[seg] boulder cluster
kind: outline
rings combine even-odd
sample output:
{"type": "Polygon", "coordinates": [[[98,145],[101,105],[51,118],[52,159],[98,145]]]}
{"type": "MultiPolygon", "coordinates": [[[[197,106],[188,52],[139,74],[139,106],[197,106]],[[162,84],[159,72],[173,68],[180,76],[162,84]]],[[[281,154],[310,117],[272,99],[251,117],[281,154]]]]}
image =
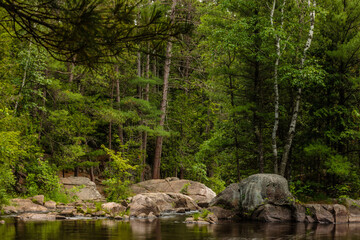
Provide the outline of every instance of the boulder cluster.
{"type": "Polygon", "coordinates": [[[209,210],[217,215],[218,219],[232,219],[237,218],[271,222],[287,222],[292,221],[297,222],[320,223],[341,223],[356,222],[360,221],[360,201],[357,200],[347,199],[340,203],[328,204],[303,204],[297,203],[295,199],[289,191],[287,180],[281,176],[274,174],[255,174],[245,179],[239,183],[231,184],[221,193],[211,201],[209,210]]]}
{"type": "Polygon", "coordinates": [[[97,190],[95,184],[85,177],[61,179],[66,189],[70,189],[75,186],[78,190],[73,192],[80,200],[67,204],[44,201],[44,196],[40,195],[25,199],[12,199],[10,205],[3,207],[2,214],[15,214],[19,220],[48,220],[65,219],[69,217],[89,217],[94,218],[103,217],[121,220],[126,220],[132,218],[156,218],[164,214],[185,213],[192,211],[203,212],[186,219],[186,223],[215,223],[220,219],[240,220],[245,219],[270,222],[289,222],[287,221],[314,223],[344,223],[360,221],[360,200],[345,199],[341,202],[334,202],[334,204],[299,204],[289,191],[286,179],[276,174],[255,174],[243,180],[239,183],[234,183],[228,186],[224,191],[217,195],[209,188],[198,182],[173,178],[151,180],[132,185],[131,190],[135,195],[119,203],[107,202],[97,190]]]}
{"type": "Polygon", "coordinates": [[[111,218],[119,220],[126,220],[130,218],[155,218],[163,214],[176,213],[184,213],[192,211],[198,211],[202,208],[198,205],[204,206],[208,206],[210,202],[216,195],[211,189],[202,184],[197,182],[172,178],[157,180],[150,180],[132,186],[135,195],[119,203],[111,202],[107,202],[97,190],[95,184],[88,179],[83,177],[72,177],[61,179],[63,186],[79,199],[69,204],[57,203],[53,201],[44,201],[44,196],[40,195],[25,199],[12,199],[9,206],[5,206],[2,210],[4,214],[15,214],[17,219],[25,221],[28,220],[49,220],[64,219],[68,217],[89,217],[93,218],[102,217],[111,218]],[[76,191],[70,191],[75,187],[76,191]]]}

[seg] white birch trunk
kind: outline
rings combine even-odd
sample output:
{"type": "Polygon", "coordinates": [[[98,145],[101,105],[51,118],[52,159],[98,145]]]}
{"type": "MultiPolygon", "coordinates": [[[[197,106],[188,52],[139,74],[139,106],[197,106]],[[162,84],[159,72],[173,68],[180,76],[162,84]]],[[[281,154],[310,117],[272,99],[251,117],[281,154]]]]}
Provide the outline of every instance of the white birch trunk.
{"type": "MultiPolygon", "coordinates": [[[[295,105],[292,118],[291,120],[285,147],[284,148],[280,169],[280,175],[284,176],[285,174],[287,164],[291,147],[295,131],[299,109],[301,98],[301,94],[302,90],[299,86],[297,93],[297,95],[295,101],[295,105]]],[[[303,51],[303,56],[301,60],[301,69],[302,67],[303,69],[306,58],[307,51],[308,51],[311,45],[313,37],[314,32],[315,18],[315,9],[310,12],[310,27],[307,40],[303,51]]],[[[311,0],[308,0],[308,7],[311,7],[311,0]]],[[[313,4],[313,7],[316,7],[316,1],[314,0],[313,4]]]]}

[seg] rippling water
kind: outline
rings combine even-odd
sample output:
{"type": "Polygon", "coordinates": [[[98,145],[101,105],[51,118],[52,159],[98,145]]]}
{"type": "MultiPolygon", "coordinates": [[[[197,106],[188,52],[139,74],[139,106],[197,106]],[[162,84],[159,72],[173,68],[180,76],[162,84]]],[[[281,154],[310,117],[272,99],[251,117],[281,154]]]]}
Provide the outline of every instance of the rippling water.
{"type": "Polygon", "coordinates": [[[5,218],[6,224],[0,226],[0,240],[7,240],[81,240],[169,240],[186,240],[209,239],[229,240],[242,239],[312,239],[329,239],[350,240],[360,239],[360,223],[331,225],[321,224],[272,223],[250,222],[242,222],[238,223],[224,222],[214,225],[207,225],[185,224],[183,221],[185,216],[178,216],[162,218],[153,220],[132,220],[128,222],[124,222],[111,220],[68,220],[45,222],[18,222],[11,218],[5,218]]]}

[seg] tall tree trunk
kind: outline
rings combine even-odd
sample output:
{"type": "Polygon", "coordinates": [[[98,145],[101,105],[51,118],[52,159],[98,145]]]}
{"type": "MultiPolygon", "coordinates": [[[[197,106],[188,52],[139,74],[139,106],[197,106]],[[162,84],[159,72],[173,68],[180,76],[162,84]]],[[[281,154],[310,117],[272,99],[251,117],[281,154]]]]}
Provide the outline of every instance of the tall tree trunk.
{"type": "Polygon", "coordinates": [[[22,91],[25,86],[26,79],[27,77],[28,69],[30,61],[31,53],[31,42],[29,42],[28,55],[28,57],[25,63],[24,74],[23,72],[22,84],[21,84],[17,97],[19,98],[16,101],[14,109],[14,114],[16,114],[18,108],[19,100],[20,97],[22,93],[22,91]]]}
{"type": "MultiPolygon", "coordinates": [[[[137,74],[139,78],[142,77],[141,66],[141,54],[139,51],[137,54],[137,74]]],[[[138,98],[141,99],[142,99],[142,89],[140,83],[138,86],[138,98]]]]}
{"type": "MultiPolygon", "coordinates": [[[[274,173],[278,174],[279,170],[278,164],[278,160],[277,137],[277,132],[279,124],[279,100],[278,77],[278,68],[282,52],[281,51],[281,39],[279,35],[275,33],[276,43],[275,41],[276,50],[276,54],[277,54],[274,66],[274,95],[275,93],[274,102],[274,124],[272,132],[272,149],[274,161],[274,173]]],[[[270,16],[270,20],[272,28],[275,30],[274,23],[274,14],[276,7],[276,0],[274,0],[273,5],[270,16]]],[[[284,19],[284,8],[286,4],[286,0],[284,0],[281,9],[281,21],[280,26],[281,30],[283,29],[284,19]]]]}
{"type": "MultiPolygon", "coordinates": [[[[119,70],[119,66],[117,65],[115,65],[116,79],[116,101],[118,105],[118,110],[120,110],[120,87],[119,70]]],[[[123,131],[122,124],[119,124],[118,129],[119,138],[120,140],[120,144],[123,145],[124,143],[124,136],[123,131]]]]}
{"type": "MultiPolygon", "coordinates": [[[[260,69],[261,63],[257,56],[261,54],[261,47],[262,41],[260,35],[259,25],[259,21],[256,17],[254,24],[254,29],[253,33],[255,37],[254,38],[254,47],[256,51],[255,59],[253,60],[254,74],[254,90],[252,100],[255,104],[255,107],[253,111],[253,115],[254,133],[257,144],[257,157],[259,169],[261,173],[264,171],[264,160],[263,139],[263,133],[262,129],[264,124],[262,124],[263,120],[260,114],[263,110],[262,111],[263,105],[263,97],[262,88],[263,82],[260,75],[260,69]]],[[[258,18],[259,13],[259,9],[255,9],[254,15],[258,18]]]]}
{"type": "MultiPolygon", "coordinates": [[[[295,133],[295,129],[297,121],[297,118],[299,110],[302,89],[298,88],[292,117],[289,128],[288,135],[281,162],[280,171],[280,175],[284,176],[285,174],[287,164],[291,147],[292,143],[295,133]]],[[[311,45],[313,37],[314,32],[315,18],[315,10],[310,11],[310,27],[306,44],[305,45],[303,52],[303,56],[301,59],[301,63],[300,67],[303,68],[305,63],[306,57],[307,52],[311,45]]],[[[311,5],[311,0],[308,0],[308,6],[310,9],[311,5]]],[[[316,1],[314,0],[312,5],[314,5],[312,7],[316,8],[316,1]]]]}
{"type": "MultiPolygon", "coordinates": [[[[161,105],[161,112],[160,121],[159,123],[160,127],[163,127],[165,122],[166,113],[168,97],[169,76],[170,70],[172,49],[172,45],[171,38],[167,43],[165,59],[164,70],[163,95],[161,105]]],[[[163,140],[163,136],[158,136],[156,139],[155,151],[153,171],[153,179],[159,179],[160,177],[160,169],[162,149],[163,140]]],[[[170,17],[172,23],[175,19],[175,13],[176,1],[178,0],[173,0],[171,9],[171,13],[170,17]]]]}
{"type": "MultiPolygon", "coordinates": [[[[145,179],[145,173],[146,159],[147,153],[146,155],[147,147],[147,133],[148,132],[144,131],[142,137],[142,150],[141,148],[142,154],[142,164],[144,168],[141,174],[141,181],[144,181],[145,179]]],[[[146,67],[146,78],[149,79],[150,75],[150,56],[151,55],[147,54],[146,67]]],[[[149,92],[150,88],[149,83],[146,85],[145,94],[145,100],[148,101],[149,101],[149,92]]],[[[146,123],[145,124],[146,126],[146,123]]]]}
{"type": "Polygon", "coordinates": [[[70,64],[69,65],[68,72],[69,70],[69,83],[72,83],[74,79],[74,71],[75,67],[76,55],[74,55],[72,60],[70,64]]]}
{"type": "MultiPolygon", "coordinates": [[[[112,122],[110,119],[109,126],[109,149],[112,149],[112,122]]],[[[110,105],[112,109],[113,103],[113,99],[114,87],[114,83],[112,80],[112,84],[110,96],[111,100],[110,98],[110,105]]]]}

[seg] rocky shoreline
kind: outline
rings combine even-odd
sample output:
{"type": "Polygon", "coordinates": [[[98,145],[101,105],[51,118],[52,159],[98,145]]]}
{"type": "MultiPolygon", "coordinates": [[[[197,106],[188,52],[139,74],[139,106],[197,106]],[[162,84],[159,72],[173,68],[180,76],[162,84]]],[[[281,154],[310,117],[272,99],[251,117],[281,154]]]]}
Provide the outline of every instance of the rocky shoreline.
{"type": "Polygon", "coordinates": [[[228,187],[211,201],[209,210],[215,213],[219,219],[231,219],[238,218],[246,220],[252,220],[268,222],[292,222],[315,223],[325,223],[332,224],[360,222],[360,200],[347,199],[337,200],[330,204],[315,203],[309,204],[304,204],[297,202],[288,189],[288,184],[286,179],[276,174],[255,174],[237,184],[232,184],[228,187]]]}
{"type": "Polygon", "coordinates": [[[198,205],[208,206],[210,202],[216,195],[211,189],[200,183],[187,180],[180,180],[176,178],[172,178],[159,180],[150,180],[133,186],[134,190],[137,194],[119,203],[111,202],[106,202],[104,197],[96,190],[96,185],[87,178],[79,177],[71,177],[62,180],[63,185],[67,189],[74,187],[78,187],[78,191],[74,192],[79,200],[68,204],[58,203],[51,201],[45,201],[44,195],[39,195],[25,199],[15,198],[10,201],[10,205],[2,208],[2,215],[15,215],[17,220],[26,221],[32,221],[64,219],[74,217],[99,218],[106,218],[120,220],[127,220],[131,218],[145,218],[149,219],[156,218],[165,214],[183,214],[201,210],[202,208],[198,205]]]}
{"type": "MultiPolygon", "coordinates": [[[[40,195],[25,199],[12,199],[10,205],[3,207],[1,211],[1,215],[15,215],[17,219],[22,221],[53,220],[77,217],[84,218],[105,218],[119,220],[127,220],[134,218],[153,219],[164,215],[202,213],[186,219],[186,223],[208,224],[216,223],[220,220],[252,220],[268,222],[292,222],[315,223],[326,223],[331,224],[360,222],[360,200],[346,199],[329,204],[299,204],[289,191],[286,179],[278,175],[272,174],[255,174],[240,182],[229,185],[226,189],[217,196],[213,191],[201,183],[173,178],[146,181],[132,186],[132,191],[137,194],[119,203],[105,201],[103,197],[97,192],[94,184],[85,182],[90,180],[79,179],[79,183],[86,183],[89,188],[82,188],[79,194],[80,200],[67,204],[44,201],[44,196],[40,195]]],[[[69,185],[76,185],[77,178],[64,181],[69,185]]]]}

